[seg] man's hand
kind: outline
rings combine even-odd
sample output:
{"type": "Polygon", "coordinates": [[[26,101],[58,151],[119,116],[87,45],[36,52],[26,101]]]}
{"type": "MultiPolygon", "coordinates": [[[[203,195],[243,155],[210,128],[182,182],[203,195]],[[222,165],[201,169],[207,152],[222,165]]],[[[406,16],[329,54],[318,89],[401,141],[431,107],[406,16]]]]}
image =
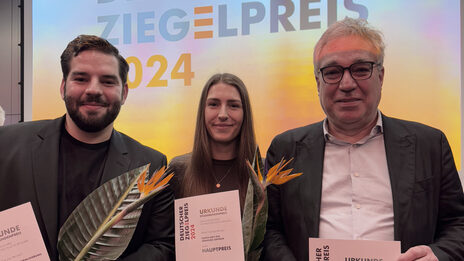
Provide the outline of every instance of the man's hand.
{"type": "Polygon", "coordinates": [[[416,246],[409,249],[404,253],[400,255],[400,257],[396,260],[399,261],[438,261],[438,259],[434,254],[430,247],[423,245],[419,245],[421,246],[416,246]]]}

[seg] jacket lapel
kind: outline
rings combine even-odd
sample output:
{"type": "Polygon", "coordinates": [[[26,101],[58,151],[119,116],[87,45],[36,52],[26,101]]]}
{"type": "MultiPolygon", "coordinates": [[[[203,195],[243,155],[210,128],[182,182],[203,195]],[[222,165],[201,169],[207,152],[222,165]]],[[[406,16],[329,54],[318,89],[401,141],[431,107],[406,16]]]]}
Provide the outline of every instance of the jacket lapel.
{"type": "Polygon", "coordinates": [[[129,154],[126,146],[123,140],[122,134],[114,130],[113,131],[112,136],[110,142],[108,153],[103,172],[102,180],[101,184],[102,184],[109,180],[120,175],[129,170],[130,164],[129,154]]]}
{"type": "Polygon", "coordinates": [[[54,242],[57,242],[58,216],[58,166],[59,150],[60,132],[64,117],[51,121],[51,124],[48,124],[37,133],[37,141],[31,144],[32,150],[32,170],[39,208],[47,233],[48,239],[52,246],[53,250],[57,250],[54,242]]]}
{"type": "MultiPolygon", "coordinates": [[[[56,245],[58,234],[58,174],[59,146],[61,130],[65,117],[61,117],[48,124],[37,132],[37,140],[31,145],[33,178],[36,190],[39,209],[42,219],[46,229],[47,239],[50,243],[50,247],[52,247],[52,255],[56,254],[56,245]]],[[[129,170],[130,162],[127,149],[120,133],[114,130],[113,132],[108,151],[108,156],[106,160],[102,179],[102,183],[129,170]]]]}
{"type": "Polygon", "coordinates": [[[301,197],[299,197],[301,206],[303,210],[308,235],[312,237],[317,237],[319,234],[319,227],[321,199],[323,162],[325,142],[323,136],[322,123],[315,125],[316,131],[309,131],[309,136],[301,141],[297,141],[296,152],[295,158],[300,160],[295,163],[295,169],[299,171],[302,170],[303,174],[302,176],[303,180],[300,184],[299,188],[301,197]]]}
{"type": "Polygon", "coordinates": [[[415,175],[415,160],[416,136],[406,131],[404,128],[397,124],[395,120],[382,115],[383,119],[384,134],[386,155],[392,190],[394,217],[394,236],[395,240],[401,240],[402,236],[402,228],[406,225],[406,221],[410,207],[413,190],[415,175]]]}

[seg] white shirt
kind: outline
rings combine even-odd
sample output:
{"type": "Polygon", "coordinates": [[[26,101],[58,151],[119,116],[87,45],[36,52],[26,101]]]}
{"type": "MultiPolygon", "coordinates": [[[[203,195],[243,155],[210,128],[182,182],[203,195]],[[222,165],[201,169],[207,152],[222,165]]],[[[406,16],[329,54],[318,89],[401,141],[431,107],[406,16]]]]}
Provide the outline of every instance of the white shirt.
{"type": "Polygon", "coordinates": [[[319,238],[348,239],[394,240],[394,229],[393,206],[390,178],[387,165],[381,116],[379,111],[377,123],[373,128],[368,136],[354,144],[347,143],[337,139],[327,132],[327,119],[323,125],[326,142],[324,156],[319,234],[319,238]]]}

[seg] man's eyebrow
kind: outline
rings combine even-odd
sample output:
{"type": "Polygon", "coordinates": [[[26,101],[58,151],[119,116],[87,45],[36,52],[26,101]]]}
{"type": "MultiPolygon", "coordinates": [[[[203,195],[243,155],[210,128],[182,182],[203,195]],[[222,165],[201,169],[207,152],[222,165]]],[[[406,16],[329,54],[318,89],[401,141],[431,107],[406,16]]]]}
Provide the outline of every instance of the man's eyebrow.
{"type": "Polygon", "coordinates": [[[115,75],[105,75],[101,76],[101,78],[106,79],[110,79],[119,81],[119,78],[115,75]]]}
{"type": "Polygon", "coordinates": [[[321,68],[329,66],[335,66],[339,65],[336,61],[332,61],[322,66],[321,67],[321,68]]]}
{"type": "MultiPolygon", "coordinates": [[[[371,62],[372,60],[373,59],[365,58],[358,58],[354,60],[351,64],[362,62],[371,62]]],[[[336,61],[332,61],[328,63],[323,66],[320,67],[322,68],[330,66],[340,66],[336,61]]]]}
{"type": "Polygon", "coordinates": [[[78,72],[73,72],[72,71],[71,76],[86,76],[89,74],[85,72],[80,72],[76,71],[78,72]]]}

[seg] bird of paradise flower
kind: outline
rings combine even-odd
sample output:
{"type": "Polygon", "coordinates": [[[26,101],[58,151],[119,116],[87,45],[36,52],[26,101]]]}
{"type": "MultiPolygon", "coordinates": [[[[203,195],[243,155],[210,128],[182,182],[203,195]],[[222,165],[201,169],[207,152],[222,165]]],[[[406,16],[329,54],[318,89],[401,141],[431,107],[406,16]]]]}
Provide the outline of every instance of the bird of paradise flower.
{"type": "Polygon", "coordinates": [[[168,173],[165,165],[157,170],[146,183],[150,163],[139,168],[130,171],[105,183],[85,198],[73,212],[60,230],[58,241],[58,249],[60,256],[60,260],[79,260],[86,259],[90,257],[100,259],[114,259],[120,256],[127,246],[134,231],[141,212],[141,207],[156,194],[165,188],[175,173],[168,173]],[[95,205],[102,209],[106,208],[110,208],[109,213],[98,213],[97,216],[103,216],[102,220],[97,220],[95,205]],[[120,226],[121,230],[115,228],[118,223],[124,220],[125,224],[120,226]],[[84,228],[92,233],[80,233],[80,228],[84,228]],[[111,228],[111,232],[107,239],[102,239],[111,228]],[[102,194],[113,199],[102,198],[102,194]],[[108,206],[109,202],[114,202],[114,205],[108,206]],[[87,224],[82,220],[91,220],[87,224]],[[132,217],[126,218],[130,212],[132,217]],[[115,193],[115,191],[122,191],[122,193],[115,193]],[[115,199],[113,195],[118,195],[115,199]],[[110,242],[102,242],[106,240],[110,242]],[[121,233],[117,234],[119,230],[121,233]]]}
{"type": "Polygon", "coordinates": [[[244,208],[242,222],[245,257],[247,261],[259,260],[262,248],[260,246],[264,238],[268,212],[268,205],[266,191],[266,187],[272,184],[281,185],[303,174],[304,173],[297,173],[291,174],[293,168],[284,170],[284,168],[294,159],[292,158],[287,161],[283,159],[277,164],[273,166],[264,174],[261,155],[260,154],[259,148],[257,148],[254,156],[253,163],[247,162],[250,172],[250,176],[244,208]]]}

